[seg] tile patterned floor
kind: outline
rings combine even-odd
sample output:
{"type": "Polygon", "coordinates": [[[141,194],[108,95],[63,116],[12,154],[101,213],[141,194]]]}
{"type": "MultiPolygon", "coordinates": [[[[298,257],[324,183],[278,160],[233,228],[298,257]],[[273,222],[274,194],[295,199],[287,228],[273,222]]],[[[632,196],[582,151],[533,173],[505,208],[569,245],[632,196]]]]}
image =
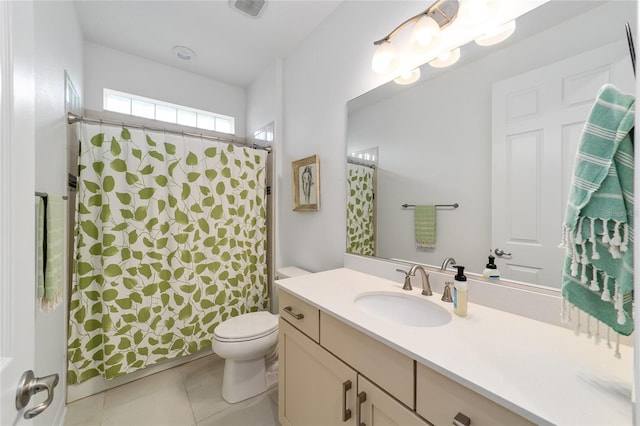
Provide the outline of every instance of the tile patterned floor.
{"type": "Polygon", "coordinates": [[[235,404],[229,404],[222,399],[221,388],[224,360],[212,355],[162,372],[72,403],[68,405],[64,426],[253,426],[278,426],[277,403],[277,387],[248,400],[235,404]]]}

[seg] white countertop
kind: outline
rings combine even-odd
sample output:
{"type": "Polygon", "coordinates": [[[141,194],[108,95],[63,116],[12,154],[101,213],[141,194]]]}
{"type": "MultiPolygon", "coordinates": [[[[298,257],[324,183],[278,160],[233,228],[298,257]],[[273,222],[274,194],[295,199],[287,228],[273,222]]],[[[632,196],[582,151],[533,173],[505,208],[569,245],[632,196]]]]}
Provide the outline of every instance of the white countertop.
{"type": "MultiPolygon", "coordinates": [[[[633,352],[631,347],[621,345],[622,359],[615,359],[613,349],[607,348],[606,331],[598,347],[592,339],[576,335],[570,330],[469,302],[468,317],[459,317],[453,313],[452,303],[440,302],[440,295],[435,293],[430,297],[420,296],[420,289],[414,289],[412,293],[444,307],[452,313],[452,321],[440,327],[415,327],[400,325],[379,319],[359,310],[353,302],[360,293],[375,291],[395,291],[405,294],[400,283],[348,269],[343,268],[277,281],[278,286],[355,328],[538,424],[623,426],[632,424],[632,408],[633,352]]],[[[473,302],[473,293],[469,292],[469,300],[473,302]]]]}

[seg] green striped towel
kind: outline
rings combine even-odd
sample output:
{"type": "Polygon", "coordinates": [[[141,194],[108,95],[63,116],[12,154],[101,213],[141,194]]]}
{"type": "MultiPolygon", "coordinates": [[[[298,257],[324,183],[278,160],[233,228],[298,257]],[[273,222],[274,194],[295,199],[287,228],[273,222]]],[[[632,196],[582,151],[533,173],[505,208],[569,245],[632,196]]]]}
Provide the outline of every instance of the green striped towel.
{"type": "Polygon", "coordinates": [[[427,248],[431,248],[435,247],[436,235],[436,213],[435,205],[417,205],[415,208],[415,234],[417,245],[418,247],[427,248]]]}
{"type": "MultiPolygon", "coordinates": [[[[614,86],[607,84],[601,88],[583,130],[575,162],[572,181],[563,229],[563,242],[566,252],[562,289],[563,298],[571,304],[609,326],[619,334],[628,335],[633,331],[632,307],[633,273],[633,155],[634,97],[622,93],[614,86]]],[[[568,313],[565,308],[563,315],[568,320],[568,313]]]]}
{"type": "Polygon", "coordinates": [[[44,236],[45,230],[45,213],[46,205],[43,197],[37,196],[35,198],[37,217],[37,232],[36,236],[37,240],[37,263],[36,267],[37,291],[37,297],[40,301],[44,295],[44,276],[45,270],[44,266],[45,260],[45,240],[44,236]]]}
{"type": "Polygon", "coordinates": [[[46,201],[41,197],[37,197],[38,215],[38,269],[37,273],[38,285],[38,300],[42,311],[53,310],[59,305],[63,298],[64,236],[64,202],[62,196],[48,195],[46,201]]]}

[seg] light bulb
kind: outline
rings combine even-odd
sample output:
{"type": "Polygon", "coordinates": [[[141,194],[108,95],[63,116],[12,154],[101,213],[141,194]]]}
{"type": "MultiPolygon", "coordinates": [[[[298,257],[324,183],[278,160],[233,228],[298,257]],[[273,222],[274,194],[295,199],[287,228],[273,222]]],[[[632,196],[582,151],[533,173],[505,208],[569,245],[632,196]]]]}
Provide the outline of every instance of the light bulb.
{"type": "Polygon", "coordinates": [[[383,74],[390,73],[394,73],[399,65],[399,61],[396,48],[388,41],[385,41],[376,47],[372,60],[372,68],[374,72],[383,74]]]}
{"type": "Polygon", "coordinates": [[[423,15],[414,25],[409,42],[419,48],[427,48],[434,44],[438,43],[440,38],[440,27],[436,21],[429,15],[423,15]]]}
{"type": "Polygon", "coordinates": [[[436,68],[443,68],[452,65],[458,61],[460,57],[460,50],[461,49],[457,48],[453,50],[446,52],[442,54],[436,59],[428,63],[432,66],[436,68]]]}
{"type": "Polygon", "coordinates": [[[475,40],[478,45],[483,46],[488,46],[500,43],[510,37],[514,33],[516,26],[516,21],[512,20],[503,25],[499,27],[489,31],[475,40]]]}
{"type": "Polygon", "coordinates": [[[462,25],[473,26],[484,23],[491,15],[491,9],[485,0],[460,0],[460,6],[457,19],[462,25]]]}
{"type": "Polygon", "coordinates": [[[419,80],[420,76],[420,68],[416,68],[412,70],[406,70],[401,73],[400,76],[395,79],[394,78],[394,82],[401,85],[408,85],[413,83],[419,80]]]}

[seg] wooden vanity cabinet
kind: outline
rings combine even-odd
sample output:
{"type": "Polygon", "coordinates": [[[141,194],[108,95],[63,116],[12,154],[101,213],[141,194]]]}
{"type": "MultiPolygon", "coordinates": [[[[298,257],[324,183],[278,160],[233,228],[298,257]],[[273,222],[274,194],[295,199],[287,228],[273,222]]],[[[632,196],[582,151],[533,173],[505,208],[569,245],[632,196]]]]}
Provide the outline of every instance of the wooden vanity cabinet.
{"type": "Polygon", "coordinates": [[[414,409],[415,382],[414,361],[405,355],[323,312],[320,312],[321,323],[320,338],[321,345],[333,354],[351,366],[412,410],[414,409]]]}
{"type": "Polygon", "coordinates": [[[414,361],[383,344],[314,308],[305,302],[281,290],[280,295],[279,349],[279,419],[281,424],[289,426],[312,425],[344,425],[349,426],[368,425],[429,425],[414,414],[414,361]],[[385,392],[366,378],[363,373],[385,389],[385,392]]]}
{"type": "Polygon", "coordinates": [[[332,425],[365,426],[425,426],[429,424],[416,416],[414,412],[389,395],[295,328],[287,321],[281,318],[279,328],[280,361],[279,378],[279,420],[282,425],[292,426],[309,425],[327,426],[332,425]]]}
{"type": "Polygon", "coordinates": [[[430,424],[419,417],[413,412],[383,391],[360,374],[358,377],[358,388],[356,414],[356,421],[359,415],[361,424],[368,426],[425,426],[430,424]]]}
{"type": "Polygon", "coordinates": [[[316,425],[320,426],[335,425],[355,426],[355,406],[357,387],[357,373],[291,325],[281,318],[279,325],[279,419],[281,424],[289,426],[316,425]]]}
{"type": "Polygon", "coordinates": [[[285,318],[299,330],[316,342],[319,342],[319,310],[287,292],[281,291],[279,295],[279,314],[281,318],[285,318]]]}
{"type": "Polygon", "coordinates": [[[507,425],[514,426],[534,424],[515,413],[461,385],[299,299],[281,290],[280,301],[282,307],[292,309],[281,310],[279,338],[279,421],[284,426],[332,425],[361,426],[400,425],[404,426],[451,425],[457,414],[461,413],[469,418],[472,426],[507,425]]]}
{"type": "Polygon", "coordinates": [[[472,426],[491,426],[498,425],[521,426],[531,426],[535,424],[526,419],[450,379],[423,365],[418,363],[416,371],[416,412],[426,418],[435,425],[450,425],[454,417],[460,412],[470,419],[472,426]]]}

